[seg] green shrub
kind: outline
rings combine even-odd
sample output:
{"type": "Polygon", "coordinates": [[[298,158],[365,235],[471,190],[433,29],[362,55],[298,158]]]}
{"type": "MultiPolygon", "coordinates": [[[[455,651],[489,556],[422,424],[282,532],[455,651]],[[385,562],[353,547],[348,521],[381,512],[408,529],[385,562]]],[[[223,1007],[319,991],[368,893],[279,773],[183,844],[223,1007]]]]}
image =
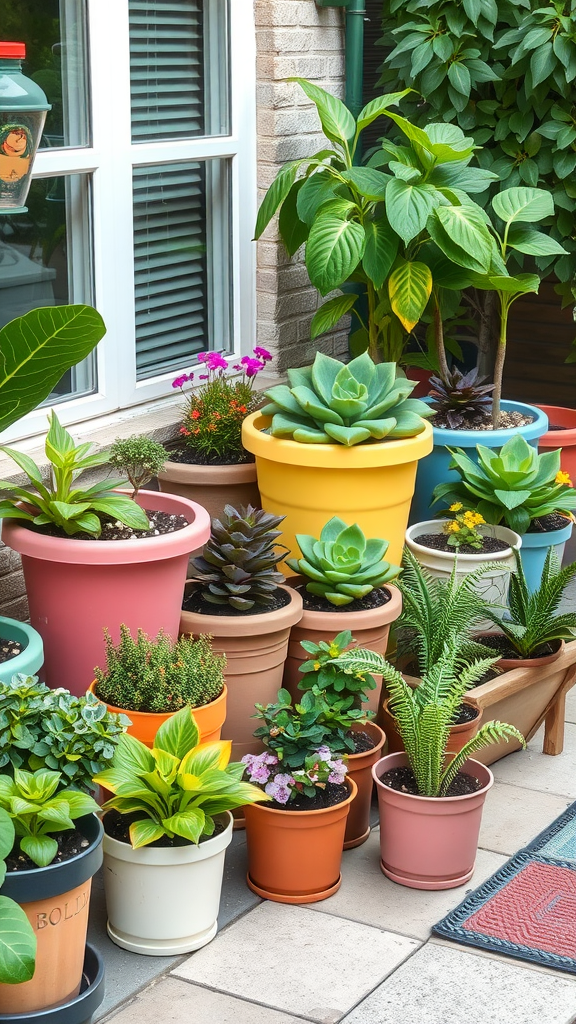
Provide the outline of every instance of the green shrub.
{"type": "Polygon", "coordinates": [[[145,436],[134,435],[126,439],[116,439],[109,452],[109,464],[115,468],[124,471],[133,488],[132,498],[136,497],[137,491],[147,483],[161,471],[170,454],[163,445],[145,436]]]}

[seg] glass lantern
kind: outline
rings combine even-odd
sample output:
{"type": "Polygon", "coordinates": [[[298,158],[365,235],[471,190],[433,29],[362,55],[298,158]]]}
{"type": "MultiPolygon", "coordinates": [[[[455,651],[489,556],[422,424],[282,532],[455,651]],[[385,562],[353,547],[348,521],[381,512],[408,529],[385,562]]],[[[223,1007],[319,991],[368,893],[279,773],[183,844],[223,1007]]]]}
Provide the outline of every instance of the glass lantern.
{"type": "Polygon", "coordinates": [[[25,44],[13,42],[0,42],[0,214],[14,214],[26,212],[25,204],[30,186],[33,164],[41,137],[47,111],[51,109],[44,93],[37,84],[22,74],[22,61],[25,57],[25,44]]]}

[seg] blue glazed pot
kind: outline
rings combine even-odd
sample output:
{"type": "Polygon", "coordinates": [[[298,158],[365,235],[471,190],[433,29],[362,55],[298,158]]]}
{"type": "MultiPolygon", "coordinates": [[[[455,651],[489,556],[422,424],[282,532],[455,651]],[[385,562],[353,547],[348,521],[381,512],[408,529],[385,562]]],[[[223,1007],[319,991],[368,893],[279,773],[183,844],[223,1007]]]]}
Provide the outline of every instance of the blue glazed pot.
{"type": "Polygon", "coordinates": [[[42,638],[37,631],[28,624],[9,618],[0,616],[0,638],[16,641],[23,645],[23,651],[16,657],[0,664],[0,681],[9,682],[13,675],[20,673],[27,675],[34,675],[38,674],[43,664],[44,658],[42,638]]]}
{"type": "Polygon", "coordinates": [[[416,480],[415,492],[411,507],[409,522],[410,525],[430,519],[434,512],[441,510],[441,502],[430,509],[433,491],[436,485],[453,478],[458,481],[459,475],[454,471],[448,469],[451,458],[446,446],[463,448],[470,458],[476,459],[476,446],[480,444],[490,448],[500,448],[512,437],[519,433],[535,448],[539,439],[548,430],[548,417],[538,408],[527,404],[510,401],[502,401],[502,410],[508,412],[517,412],[534,417],[534,422],[525,426],[494,431],[455,430],[433,427],[434,439],[434,448],[432,453],[419,461],[416,480]]]}
{"type": "Polygon", "coordinates": [[[569,520],[567,526],[561,529],[547,532],[527,533],[522,536],[522,546],[520,550],[520,555],[529,590],[533,593],[540,585],[543,568],[549,547],[553,545],[561,563],[566,542],[570,539],[574,524],[569,520]]]}

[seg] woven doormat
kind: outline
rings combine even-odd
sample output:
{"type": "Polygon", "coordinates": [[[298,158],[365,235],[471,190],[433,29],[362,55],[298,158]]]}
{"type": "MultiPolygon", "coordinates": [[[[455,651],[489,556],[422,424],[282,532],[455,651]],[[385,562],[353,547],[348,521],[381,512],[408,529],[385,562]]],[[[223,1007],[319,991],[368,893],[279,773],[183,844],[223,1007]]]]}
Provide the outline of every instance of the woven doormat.
{"type": "Polygon", "coordinates": [[[457,942],[576,974],[576,802],[528,845],[520,851],[433,928],[434,933],[457,942]]]}

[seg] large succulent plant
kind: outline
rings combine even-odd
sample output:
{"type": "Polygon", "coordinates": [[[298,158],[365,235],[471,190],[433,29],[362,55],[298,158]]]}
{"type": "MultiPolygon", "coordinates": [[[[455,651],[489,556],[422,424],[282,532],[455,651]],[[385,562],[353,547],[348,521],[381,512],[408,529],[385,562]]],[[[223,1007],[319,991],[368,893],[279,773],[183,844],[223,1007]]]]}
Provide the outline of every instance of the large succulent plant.
{"type": "Polygon", "coordinates": [[[430,377],[430,386],[431,408],[435,410],[439,419],[445,420],[448,428],[457,429],[465,425],[466,420],[477,419],[488,419],[491,411],[492,403],[491,395],[495,385],[485,383],[486,377],[479,376],[476,367],[464,374],[455,367],[445,378],[430,377]]]}
{"type": "Polygon", "coordinates": [[[278,563],[284,559],[287,549],[276,543],[282,532],[276,529],[285,517],[273,515],[250,506],[237,509],[226,504],[222,521],[216,518],[212,520],[211,536],[204,548],[202,556],[193,558],[194,579],[207,585],[202,591],[202,596],[209,604],[228,605],[239,611],[249,611],[256,605],[266,608],[273,602],[278,585],[284,582],[284,575],[277,570],[278,563]]]}
{"type": "Polygon", "coordinates": [[[319,541],[310,535],[297,535],[296,540],[304,557],[287,559],[290,568],[310,579],[305,588],[309,593],[323,597],[335,606],[343,606],[366,596],[374,589],[380,587],[394,579],[401,572],[400,568],[385,561],[384,556],[389,545],[387,541],[378,539],[367,539],[358,524],[349,526],[338,517],[333,517],[322,529],[319,541]]]}
{"type": "Polygon", "coordinates": [[[416,384],[397,374],[396,363],[375,363],[366,352],[346,364],[318,352],[312,366],[288,370],[289,385],[278,385],[265,392],[270,401],[262,410],[263,414],[273,418],[269,431],[275,437],[290,437],[298,443],[336,443],[351,446],[373,439],[394,439],[414,436],[424,429],[423,418],[434,413],[424,402],[409,398],[416,384]]]}

